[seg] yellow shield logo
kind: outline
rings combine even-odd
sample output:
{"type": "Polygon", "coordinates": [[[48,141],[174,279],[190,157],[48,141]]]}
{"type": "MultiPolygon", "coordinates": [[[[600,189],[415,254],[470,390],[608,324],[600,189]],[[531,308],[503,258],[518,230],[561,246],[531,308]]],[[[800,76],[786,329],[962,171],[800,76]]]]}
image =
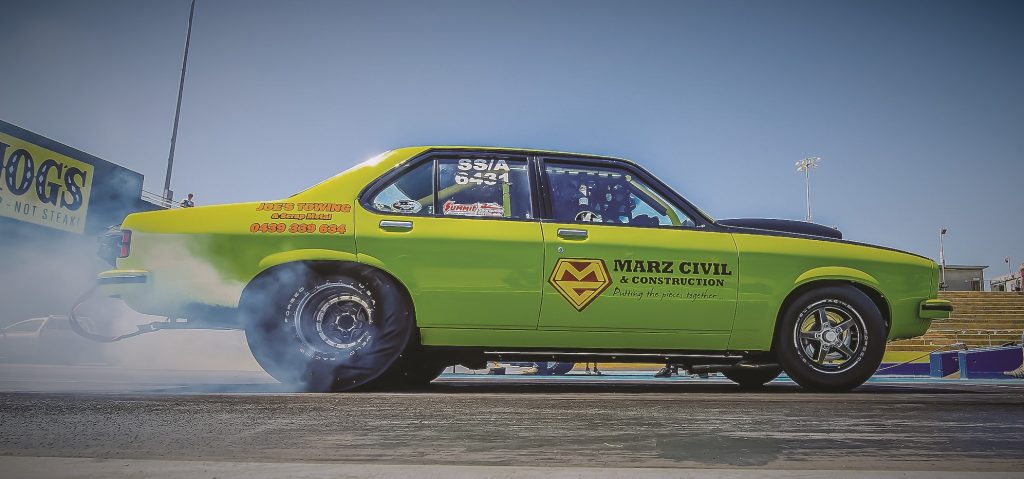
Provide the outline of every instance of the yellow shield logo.
{"type": "Polygon", "coordinates": [[[597,298],[601,293],[611,285],[611,278],[603,260],[597,259],[564,258],[557,261],[549,278],[549,282],[577,311],[581,311],[597,298]]]}

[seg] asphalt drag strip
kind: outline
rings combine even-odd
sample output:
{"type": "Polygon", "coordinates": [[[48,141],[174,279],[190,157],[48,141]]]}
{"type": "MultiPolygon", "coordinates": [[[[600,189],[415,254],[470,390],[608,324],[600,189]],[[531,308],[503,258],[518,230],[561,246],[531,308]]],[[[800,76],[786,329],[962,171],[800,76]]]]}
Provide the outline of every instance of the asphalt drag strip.
{"type": "Polygon", "coordinates": [[[121,371],[121,379],[103,368],[65,368],[44,381],[42,369],[0,365],[0,469],[5,477],[132,477],[130,470],[147,477],[394,477],[412,475],[424,477],[581,477],[698,477],[708,472],[720,477],[770,477],[793,474],[820,477],[823,470],[835,477],[909,477],[961,477],[1000,472],[992,477],[1020,477],[1024,467],[1024,381],[933,381],[906,378],[875,380],[848,394],[808,394],[789,381],[775,381],[759,392],[745,392],[725,380],[684,378],[661,380],[639,373],[556,377],[445,375],[422,392],[307,394],[288,391],[260,373],[168,371],[121,371]]]}

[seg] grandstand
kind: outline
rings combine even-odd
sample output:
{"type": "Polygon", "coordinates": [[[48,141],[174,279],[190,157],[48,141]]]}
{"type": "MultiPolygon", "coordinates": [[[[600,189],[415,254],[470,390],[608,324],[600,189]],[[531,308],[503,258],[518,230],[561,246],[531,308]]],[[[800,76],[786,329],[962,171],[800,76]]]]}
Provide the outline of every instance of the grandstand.
{"type": "Polygon", "coordinates": [[[951,292],[940,292],[939,297],[953,302],[954,311],[949,319],[933,321],[928,333],[915,338],[890,342],[886,352],[919,352],[923,353],[956,343],[962,343],[967,348],[998,346],[1008,343],[1020,341],[1024,325],[1024,292],[983,292],[973,291],[951,292]]]}

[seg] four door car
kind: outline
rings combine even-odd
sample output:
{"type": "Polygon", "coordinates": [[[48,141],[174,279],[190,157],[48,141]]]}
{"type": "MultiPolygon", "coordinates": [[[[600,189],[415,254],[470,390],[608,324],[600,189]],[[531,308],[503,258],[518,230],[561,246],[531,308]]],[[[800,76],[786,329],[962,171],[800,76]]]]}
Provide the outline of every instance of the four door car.
{"type": "Polygon", "coordinates": [[[119,296],[139,312],[186,319],[197,326],[244,328],[254,358],[275,378],[314,390],[409,387],[426,384],[452,363],[480,367],[488,360],[523,361],[667,362],[695,371],[719,371],[742,386],[757,387],[785,372],[805,389],[846,391],[863,383],[879,366],[887,340],[923,335],[932,319],[947,317],[951,306],[937,297],[938,267],[933,261],[914,254],[846,240],[833,228],[797,221],[744,219],[716,221],[635,163],[616,158],[533,150],[466,147],[411,147],[389,151],[291,197],[281,200],[130,214],[118,234],[116,269],[99,274],[99,287],[106,295],[119,296]]]}

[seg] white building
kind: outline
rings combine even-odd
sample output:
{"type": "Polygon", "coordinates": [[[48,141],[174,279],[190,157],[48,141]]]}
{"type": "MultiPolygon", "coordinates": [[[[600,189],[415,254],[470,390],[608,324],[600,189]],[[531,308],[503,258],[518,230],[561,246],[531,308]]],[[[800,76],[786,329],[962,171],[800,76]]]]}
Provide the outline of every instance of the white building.
{"type": "Polygon", "coordinates": [[[950,291],[983,291],[985,282],[984,277],[984,270],[989,266],[979,265],[946,265],[944,269],[945,285],[945,290],[950,291]]]}
{"type": "Polygon", "coordinates": [[[1022,272],[1024,272],[1024,263],[1022,263],[1019,268],[1018,272],[995,277],[989,280],[990,288],[991,291],[1024,291],[1021,278],[1022,272]]]}

